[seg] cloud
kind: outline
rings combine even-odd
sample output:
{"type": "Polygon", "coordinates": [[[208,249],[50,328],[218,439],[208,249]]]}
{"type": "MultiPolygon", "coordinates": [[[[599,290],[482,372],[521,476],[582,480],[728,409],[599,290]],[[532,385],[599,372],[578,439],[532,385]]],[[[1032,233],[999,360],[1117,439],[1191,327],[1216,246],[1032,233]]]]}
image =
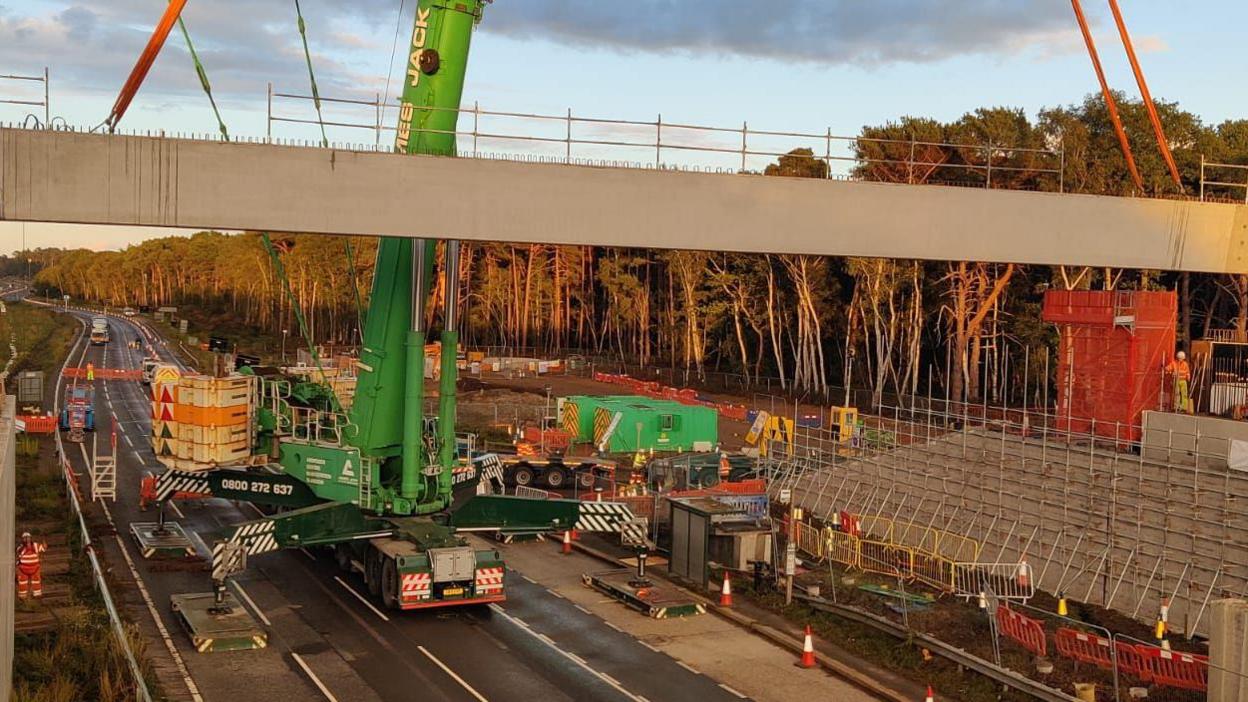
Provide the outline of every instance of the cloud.
{"type": "MultiPolygon", "coordinates": [[[[50,66],[56,91],[71,95],[113,95],[119,89],[147,41],[164,4],[147,0],[110,0],[106,3],[72,4],[47,1],[24,6],[0,5],[0,65],[28,75],[50,66]]],[[[189,3],[182,14],[216,94],[227,102],[232,99],[263,100],[266,83],[306,90],[307,74],[292,4],[246,0],[214,0],[210,3],[189,3]]],[[[372,43],[372,37],[393,34],[397,4],[375,0],[341,3],[330,0],[302,0],[314,62],[321,91],[351,96],[371,94],[385,78],[378,69],[367,73],[372,79],[360,84],[360,64],[378,65],[387,59],[372,43]]],[[[143,87],[143,95],[167,97],[198,93],[200,89],[182,34],[175,27],[143,87]]]]}
{"type": "Polygon", "coordinates": [[[757,0],[708,0],[680,3],[669,0],[631,0],[627,2],[588,2],[584,0],[517,0],[496,3],[487,8],[483,31],[518,38],[546,39],[569,45],[624,51],[682,52],[692,54],[725,54],[767,59],[870,66],[932,62],[967,54],[1012,54],[1047,45],[1056,38],[1076,31],[1069,6],[1053,0],[792,0],[768,3],[757,0]]]}

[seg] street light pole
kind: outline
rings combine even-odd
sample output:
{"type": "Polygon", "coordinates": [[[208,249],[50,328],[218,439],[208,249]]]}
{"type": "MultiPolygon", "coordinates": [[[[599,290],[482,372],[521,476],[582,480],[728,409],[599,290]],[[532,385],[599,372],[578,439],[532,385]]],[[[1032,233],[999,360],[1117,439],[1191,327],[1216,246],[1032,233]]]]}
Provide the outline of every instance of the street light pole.
{"type": "Polygon", "coordinates": [[[286,361],[286,341],[289,330],[284,328],[282,331],[282,350],[281,354],[283,363],[287,362],[286,361]]]}

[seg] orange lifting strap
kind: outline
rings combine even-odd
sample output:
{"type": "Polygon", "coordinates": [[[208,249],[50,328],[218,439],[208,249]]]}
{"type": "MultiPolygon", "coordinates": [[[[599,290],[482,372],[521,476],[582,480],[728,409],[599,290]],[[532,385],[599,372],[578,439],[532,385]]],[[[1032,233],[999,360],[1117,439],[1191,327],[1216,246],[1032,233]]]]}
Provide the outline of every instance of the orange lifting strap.
{"type": "Polygon", "coordinates": [[[188,0],[171,0],[142,53],[133,68],[105,122],[110,132],[114,131],[149,71],[188,0]]]}
{"type": "Polygon", "coordinates": [[[1071,0],[1073,8],[1089,53],[1090,58],[1097,76],[1110,118],[1131,176],[1138,193],[1143,194],[1144,189],[1141,176],[1139,172],[1126,134],[1120,118],[1115,100],[1106,80],[1096,47],[1079,0],[1071,0]]]}
{"type": "Polygon", "coordinates": [[[1117,0],[1108,0],[1129,60],[1131,65],[1154,131],[1161,152],[1174,182],[1182,193],[1183,189],[1181,180],[1152,97],[1150,93],[1120,10],[1117,0]]]}

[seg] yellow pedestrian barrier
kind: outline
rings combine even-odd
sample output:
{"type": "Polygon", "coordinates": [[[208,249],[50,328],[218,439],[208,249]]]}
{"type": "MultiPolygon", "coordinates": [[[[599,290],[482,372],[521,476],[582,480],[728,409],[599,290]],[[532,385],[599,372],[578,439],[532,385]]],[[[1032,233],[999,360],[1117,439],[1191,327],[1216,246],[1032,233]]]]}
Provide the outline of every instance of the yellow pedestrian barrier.
{"type": "Polygon", "coordinates": [[[850,534],[828,528],[824,528],[824,546],[827,559],[850,568],[859,568],[860,544],[860,539],[850,534]]]}

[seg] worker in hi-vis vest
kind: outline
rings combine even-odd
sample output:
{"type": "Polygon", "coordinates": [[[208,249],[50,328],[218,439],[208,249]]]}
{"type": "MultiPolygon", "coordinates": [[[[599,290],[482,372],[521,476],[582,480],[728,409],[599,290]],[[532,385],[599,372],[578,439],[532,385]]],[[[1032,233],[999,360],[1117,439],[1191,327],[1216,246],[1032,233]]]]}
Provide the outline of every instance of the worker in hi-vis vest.
{"type": "Polygon", "coordinates": [[[1190,372],[1190,367],[1184,351],[1180,350],[1165,368],[1166,373],[1172,376],[1173,384],[1173,411],[1193,414],[1193,409],[1189,390],[1190,372]]]}
{"type": "Polygon", "coordinates": [[[47,547],[45,543],[35,541],[30,532],[24,532],[21,536],[21,541],[16,551],[16,566],[17,594],[19,598],[25,599],[31,596],[38,598],[42,597],[41,564],[41,557],[47,547]]]}

